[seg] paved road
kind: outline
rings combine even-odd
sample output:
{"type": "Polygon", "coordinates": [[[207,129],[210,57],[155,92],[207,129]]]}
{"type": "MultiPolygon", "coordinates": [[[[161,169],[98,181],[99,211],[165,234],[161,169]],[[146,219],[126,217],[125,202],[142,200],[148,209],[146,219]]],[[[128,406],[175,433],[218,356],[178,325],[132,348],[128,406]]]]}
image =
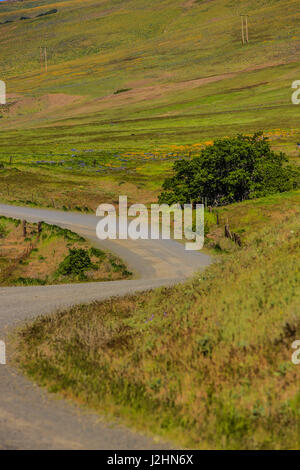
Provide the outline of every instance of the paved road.
{"type": "MultiPolygon", "coordinates": [[[[4,339],[7,331],[20,322],[38,315],[53,312],[59,308],[127,294],[181,282],[196,271],[207,266],[211,261],[207,255],[195,252],[187,252],[182,244],[171,240],[118,240],[99,242],[94,232],[98,219],[94,216],[48,210],[0,205],[0,214],[34,222],[43,221],[73,230],[88,239],[95,245],[110,250],[121,257],[135,274],[136,279],[127,281],[118,281],[72,285],[20,287],[0,288],[0,338],[4,339]]],[[[168,445],[154,440],[120,426],[99,422],[99,416],[81,409],[67,402],[53,398],[46,392],[33,385],[11,367],[0,365],[0,449],[81,449],[150,449],[167,448],[168,445]]]]}

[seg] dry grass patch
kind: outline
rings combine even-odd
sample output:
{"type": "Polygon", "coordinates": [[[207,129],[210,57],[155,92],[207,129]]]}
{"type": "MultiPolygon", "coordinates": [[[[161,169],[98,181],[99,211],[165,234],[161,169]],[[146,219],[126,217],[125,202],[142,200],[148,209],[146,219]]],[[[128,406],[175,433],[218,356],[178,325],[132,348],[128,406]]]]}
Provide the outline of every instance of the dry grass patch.
{"type": "Polygon", "coordinates": [[[55,284],[86,281],[102,281],[126,279],[132,276],[122,261],[113,255],[93,247],[84,239],[71,231],[42,223],[40,234],[38,230],[38,224],[26,223],[26,234],[24,238],[23,227],[20,221],[0,217],[0,286],[47,284],[55,284]]]}

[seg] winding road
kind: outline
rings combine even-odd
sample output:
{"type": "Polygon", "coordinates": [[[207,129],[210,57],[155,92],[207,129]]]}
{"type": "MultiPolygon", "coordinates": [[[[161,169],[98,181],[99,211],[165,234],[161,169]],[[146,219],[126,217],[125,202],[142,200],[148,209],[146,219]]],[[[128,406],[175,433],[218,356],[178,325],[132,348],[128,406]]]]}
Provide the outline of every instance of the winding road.
{"type": "MultiPolygon", "coordinates": [[[[109,250],[120,257],[135,274],[135,279],[131,280],[51,286],[14,287],[0,288],[0,339],[4,340],[7,332],[20,322],[42,314],[47,314],[77,304],[89,302],[170,285],[181,282],[198,270],[203,269],[211,263],[210,257],[204,254],[185,250],[184,245],[172,240],[112,240],[98,241],[95,231],[98,219],[96,216],[50,210],[11,206],[0,204],[0,215],[36,222],[41,221],[67,228],[81,235],[92,242],[96,246],[109,250]]],[[[102,449],[111,450],[154,449],[171,448],[167,444],[132,431],[120,425],[109,423],[97,415],[51,395],[34,385],[22,376],[13,368],[8,365],[0,365],[0,449],[102,449]]]]}

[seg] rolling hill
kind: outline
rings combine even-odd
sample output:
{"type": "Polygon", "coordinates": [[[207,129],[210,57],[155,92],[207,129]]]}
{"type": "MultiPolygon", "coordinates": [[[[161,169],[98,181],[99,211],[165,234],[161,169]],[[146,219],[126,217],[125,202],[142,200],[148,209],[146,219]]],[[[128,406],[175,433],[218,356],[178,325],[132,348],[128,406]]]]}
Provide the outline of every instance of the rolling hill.
{"type": "Polygon", "coordinates": [[[88,141],[91,146],[100,145],[104,148],[152,148],[162,145],[197,143],[220,135],[229,135],[239,131],[252,132],[261,129],[274,132],[280,141],[276,143],[296,156],[298,108],[291,104],[291,82],[299,78],[298,67],[300,42],[298,1],[292,0],[245,1],[229,0],[125,0],[79,1],[24,0],[0,3],[1,63],[0,79],[7,81],[8,104],[2,111],[0,142],[2,149],[16,150],[16,142],[24,147],[48,149],[54,143],[61,148],[84,145],[88,141]],[[249,14],[249,44],[242,46],[240,14],[249,14]],[[44,69],[44,51],[47,47],[47,73],[44,69]]]}

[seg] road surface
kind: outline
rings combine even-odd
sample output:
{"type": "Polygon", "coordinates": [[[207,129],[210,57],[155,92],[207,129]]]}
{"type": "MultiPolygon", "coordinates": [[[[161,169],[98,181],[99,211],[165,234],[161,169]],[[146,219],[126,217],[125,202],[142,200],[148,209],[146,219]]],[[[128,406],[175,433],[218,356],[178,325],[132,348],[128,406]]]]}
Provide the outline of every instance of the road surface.
{"type": "MultiPolygon", "coordinates": [[[[136,279],[131,280],[51,286],[10,287],[0,288],[0,339],[4,340],[8,331],[20,322],[42,314],[52,313],[59,309],[82,303],[86,303],[107,298],[169,285],[180,282],[211,263],[210,257],[204,254],[185,250],[184,245],[172,240],[112,240],[100,241],[96,238],[95,229],[98,220],[95,216],[49,210],[0,205],[0,215],[36,222],[41,221],[67,228],[87,238],[96,246],[109,250],[120,256],[134,274],[136,279]]],[[[53,397],[30,382],[8,365],[0,365],[0,449],[110,449],[114,450],[129,449],[153,449],[168,448],[169,445],[132,431],[122,426],[101,421],[98,415],[84,410],[65,401],[53,397]]]]}

